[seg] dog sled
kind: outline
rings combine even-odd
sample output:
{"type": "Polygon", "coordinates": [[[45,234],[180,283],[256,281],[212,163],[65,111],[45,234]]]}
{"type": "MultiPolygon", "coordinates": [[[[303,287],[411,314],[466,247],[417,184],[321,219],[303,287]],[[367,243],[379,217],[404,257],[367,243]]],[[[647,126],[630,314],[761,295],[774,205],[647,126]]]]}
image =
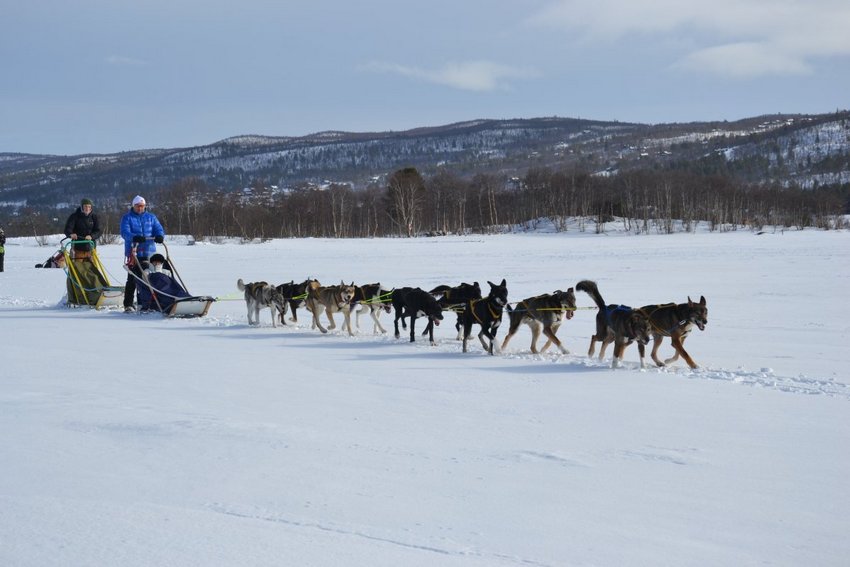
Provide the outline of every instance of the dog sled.
{"type": "Polygon", "coordinates": [[[100,260],[95,247],[91,241],[63,239],[61,249],[63,263],[67,278],[67,297],[66,306],[87,306],[99,309],[120,306],[123,300],[124,287],[111,285],[107,273],[100,260]],[[90,249],[85,250],[74,249],[73,245],[81,245],[88,244],[90,249]]]}
{"type": "MultiPolygon", "coordinates": [[[[137,281],[137,302],[139,310],[145,312],[155,311],[160,312],[166,317],[173,318],[183,318],[202,317],[207,314],[215,298],[208,296],[196,296],[189,293],[185,284],[175,267],[166,245],[162,243],[166,255],[155,254],[149,261],[152,265],[156,256],[160,256],[162,261],[162,271],[156,271],[142,265],[140,272],[133,271],[129,265],[124,267],[137,281]]],[[[139,261],[136,255],[136,247],[134,244],[131,255],[131,262],[137,265],[139,261]]]]}
{"type": "Polygon", "coordinates": [[[60,268],[64,269],[66,266],[64,251],[61,247],[60,249],[54,252],[51,256],[41,263],[35,264],[35,268],[60,268]]]}

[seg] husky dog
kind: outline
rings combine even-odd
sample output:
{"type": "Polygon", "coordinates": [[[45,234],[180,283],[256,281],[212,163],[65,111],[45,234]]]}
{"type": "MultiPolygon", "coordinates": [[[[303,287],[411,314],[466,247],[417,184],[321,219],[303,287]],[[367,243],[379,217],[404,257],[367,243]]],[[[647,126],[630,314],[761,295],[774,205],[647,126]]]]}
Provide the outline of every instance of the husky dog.
{"type": "MultiPolygon", "coordinates": [[[[645,346],[650,341],[651,325],[648,317],[640,310],[621,305],[606,305],[595,282],[588,280],[582,280],[576,286],[576,290],[588,293],[599,308],[596,318],[596,332],[591,338],[588,356],[594,355],[596,341],[602,342],[599,357],[601,361],[608,343],[614,342],[614,354],[612,362],[612,368],[617,368],[622,360],[625,348],[636,340],[640,346],[645,346]]],[[[639,348],[641,368],[645,368],[643,348],[639,348]]]]}
{"type": "MultiPolygon", "coordinates": [[[[643,306],[640,310],[648,316],[652,327],[653,345],[651,356],[654,362],[659,366],[664,366],[676,361],[681,355],[691,368],[699,367],[685,350],[683,344],[693,327],[697,326],[701,331],[705,329],[707,322],[707,309],[705,297],[701,295],[699,303],[694,302],[688,297],[687,303],[643,306]],[[670,337],[675,351],[674,356],[661,362],[656,354],[662,342],[664,337],[670,337]]],[[[643,349],[643,345],[639,345],[639,349],[643,349]]]]}
{"type": "MultiPolygon", "coordinates": [[[[428,292],[437,299],[440,306],[443,310],[453,310],[457,312],[456,328],[457,332],[457,340],[462,340],[462,311],[468,301],[480,299],[482,295],[479,283],[476,281],[471,284],[463,282],[457,286],[452,287],[447,285],[440,285],[428,292]]],[[[423,334],[432,330],[427,327],[423,334]]]]}
{"type": "Polygon", "coordinates": [[[558,290],[550,294],[545,294],[525,299],[519,303],[515,309],[511,309],[510,305],[505,305],[508,311],[510,324],[508,333],[501,346],[501,350],[505,349],[509,341],[517,331],[520,325],[524,323],[530,326],[532,334],[531,350],[534,354],[538,352],[536,345],[541,332],[547,337],[547,341],[540,352],[545,352],[550,345],[554,342],[563,354],[570,353],[555,335],[564,317],[568,320],[573,317],[576,307],[576,299],[572,286],[566,292],[558,290]]]}
{"type": "Polygon", "coordinates": [[[394,322],[396,339],[400,337],[398,322],[408,315],[411,319],[410,324],[410,342],[415,342],[415,318],[422,316],[427,317],[428,323],[426,330],[429,334],[430,344],[436,345],[433,335],[433,327],[443,319],[442,310],[436,299],[430,294],[419,288],[404,287],[393,290],[392,295],[392,304],[395,310],[395,317],[394,322]]]}
{"type": "Polygon", "coordinates": [[[284,308],[280,313],[280,321],[285,325],[285,318],[287,303],[291,313],[290,321],[297,323],[297,309],[305,304],[308,286],[312,284],[316,285],[320,285],[318,281],[312,278],[308,278],[303,282],[294,284],[294,279],[287,283],[276,286],[277,291],[284,297],[285,301],[284,308]]]}
{"type": "Polygon", "coordinates": [[[369,313],[373,321],[373,333],[386,333],[386,331],[379,322],[378,317],[382,310],[388,313],[391,311],[392,299],[391,300],[392,290],[387,290],[381,287],[380,283],[375,283],[356,286],[354,297],[352,301],[352,308],[359,303],[359,308],[356,312],[355,322],[358,329],[360,328],[359,321],[360,315],[365,312],[369,313]]]}
{"type": "Polygon", "coordinates": [[[481,330],[478,335],[479,340],[486,351],[492,355],[498,347],[495,338],[502,319],[503,311],[508,301],[508,292],[505,278],[498,285],[488,281],[491,289],[486,298],[468,301],[461,316],[463,324],[463,353],[467,352],[467,343],[473,324],[481,325],[481,330]],[[485,335],[489,340],[489,345],[484,339],[485,335]]]}
{"type": "Polygon", "coordinates": [[[319,319],[320,314],[325,311],[330,322],[329,329],[336,329],[336,324],[333,317],[333,313],[342,312],[344,319],[343,328],[348,330],[349,335],[353,336],[350,320],[350,305],[355,293],[354,283],[346,284],[341,281],[340,285],[326,287],[315,285],[308,286],[308,294],[306,300],[306,308],[312,312],[313,320],[312,328],[318,328],[324,334],[329,330],[322,326],[319,319]]]}
{"type": "Polygon", "coordinates": [[[270,284],[264,281],[261,281],[245,284],[241,278],[237,282],[237,286],[240,291],[244,291],[244,297],[246,302],[248,319],[249,325],[259,325],[259,317],[260,309],[264,307],[270,307],[273,326],[276,326],[277,313],[286,308],[283,296],[270,284]]]}

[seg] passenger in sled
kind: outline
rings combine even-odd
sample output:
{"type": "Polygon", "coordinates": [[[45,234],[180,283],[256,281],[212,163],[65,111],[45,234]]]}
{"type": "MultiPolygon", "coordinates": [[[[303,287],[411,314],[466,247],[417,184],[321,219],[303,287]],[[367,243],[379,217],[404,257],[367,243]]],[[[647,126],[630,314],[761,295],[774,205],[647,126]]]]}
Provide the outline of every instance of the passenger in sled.
{"type": "Polygon", "coordinates": [[[145,278],[149,286],[139,281],[137,292],[139,309],[143,311],[160,311],[167,313],[177,299],[190,297],[190,295],[174,278],[167,260],[162,254],[156,253],[150,257],[148,267],[145,274],[145,278]]]}

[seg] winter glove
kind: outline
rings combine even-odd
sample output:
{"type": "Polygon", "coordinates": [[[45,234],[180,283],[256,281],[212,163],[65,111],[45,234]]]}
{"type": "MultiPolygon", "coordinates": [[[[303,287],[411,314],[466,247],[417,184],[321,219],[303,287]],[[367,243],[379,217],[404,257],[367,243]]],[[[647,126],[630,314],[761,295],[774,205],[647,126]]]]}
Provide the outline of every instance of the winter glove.
{"type": "Polygon", "coordinates": [[[158,235],[154,237],[154,241],[159,244],[163,243],[164,239],[164,236],[162,235],[158,235]]]}
{"type": "Polygon", "coordinates": [[[132,238],[133,243],[139,244],[140,243],[144,243],[146,239],[144,236],[140,235],[136,235],[132,238]]]}

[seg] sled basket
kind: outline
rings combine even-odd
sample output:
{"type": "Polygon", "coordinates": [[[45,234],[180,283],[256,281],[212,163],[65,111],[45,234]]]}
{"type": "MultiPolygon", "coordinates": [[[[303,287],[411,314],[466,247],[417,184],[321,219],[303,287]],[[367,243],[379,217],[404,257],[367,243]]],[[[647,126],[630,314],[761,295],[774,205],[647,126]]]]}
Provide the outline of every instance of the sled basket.
{"type": "Polygon", "coordinates": [[[202,317],[206,315],[215,299],[208,296],[201,296],[197,297],[192,297],[177,299],[164,314],[167,318],[181,318],[202,317]]]}
{"type": "Polygon", "coordinates": [[[67,301],[67,306],[88,306],[98,309],[121,306],[123,300],[124,288],[111,285],[95,248],[83,256],[74,258],[70,248],[74,244],[93,244],[89,241],[69,241],[62,246],[62,251],[65,261],[67,301]]]}

